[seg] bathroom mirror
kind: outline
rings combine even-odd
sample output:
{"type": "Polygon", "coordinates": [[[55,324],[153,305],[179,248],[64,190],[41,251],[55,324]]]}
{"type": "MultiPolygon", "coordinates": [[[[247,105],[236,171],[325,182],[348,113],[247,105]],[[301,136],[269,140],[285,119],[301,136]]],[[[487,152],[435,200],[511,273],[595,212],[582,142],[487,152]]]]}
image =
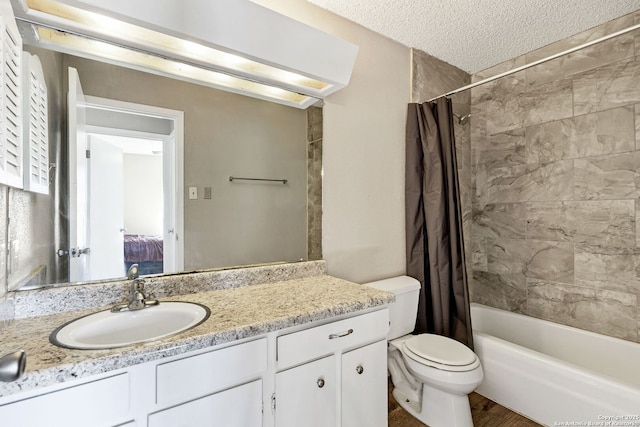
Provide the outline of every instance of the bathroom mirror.
{"type": "Polygon", "coordinates": [[[90,265],[100,251],[97,245],[82,253],[72,251],[86,249],[69,241],[74,227],[71,192],[84,185],[91,196],[103,204],[87,208],[88,221],[97,223],[97,235],[112,227],[108,232],[124,245],[125,239],[133,239],[127,251],[150,254],[159,248],[160,254],[139,258],[151,274],[198,270],[250,264],[320,259],[322,111],[318,106],[302,110],[95,60],[25,45],[25,50],[38,56],[43,65],[48,90],[50,183],[48,196],[5,187],[0,200],[7,205],[7,265],[9,290],[33,286],[121,278],[132,261],[118,249],[101,256],[116,266],[108,273],[76,275],[72,264],[77,260],[90,265]],[[69,144],[75,131],[69,127],[69,112],[75,108],[68,100],[70,76],[75,71],[86,99],[75,102],[89,108],[86,114],[90,145],[82,162],[97,164],[101,148],[115,146],[120,167],[106,163],[92,179],[73,181],[68,172],[74,168],[69,144]],[[170,142],[179,126],[154,111],[180,112],[183,122],[182,143],[170,142]],[[162,242],[174,238],[181,247],[168,269],[162,242]],[[150,108],[139,116],[120,117],[127,106],[150,108]],[[176,158],[172,179],[168,179],[165,157],[170,151],[176,158]],[[108,193],[119,190],[124,209],[109,201],[108,193]],[[175,196],[173,208],[166,207],[167,194],[175,196]],[[103,213],[108,210],[116,210],[118,219],[103,213]],[[172,208],[176,218],[168,220],[172,208]]]}

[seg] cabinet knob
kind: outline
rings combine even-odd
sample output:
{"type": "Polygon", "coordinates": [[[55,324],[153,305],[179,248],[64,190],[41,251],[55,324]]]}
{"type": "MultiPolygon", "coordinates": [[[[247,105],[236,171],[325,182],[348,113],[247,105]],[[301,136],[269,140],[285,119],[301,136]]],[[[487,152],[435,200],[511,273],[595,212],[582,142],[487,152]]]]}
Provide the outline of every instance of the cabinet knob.
{"type": "Polygon", "coordinates": [[[363,366],[360,365],[356,367],[356,371],[358,374],[362,374],[364,371],[364,370],[363,366]]]}
{"type": "Polygon", "coordinates": [[[325,383],[324,379],[321,378],[317,380],[317,384],[319,388],[323,388],[325,384],[325,383]]]}

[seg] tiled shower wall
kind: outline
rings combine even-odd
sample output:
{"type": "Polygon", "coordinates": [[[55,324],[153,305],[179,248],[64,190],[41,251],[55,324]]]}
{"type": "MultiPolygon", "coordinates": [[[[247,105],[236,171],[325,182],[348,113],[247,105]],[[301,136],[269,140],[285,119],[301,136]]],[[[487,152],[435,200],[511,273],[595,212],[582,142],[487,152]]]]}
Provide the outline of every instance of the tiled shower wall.
{"type": "Polygon", "coordinates": [[[322,259],[322,169],[323,135],[323,111],[321,107],[314,106],[307,108],[307,260],[317,260],[322,259]]]}
{"type": "MultiPolygon", "coordinates": [[[[640,207],[640,31],[635,31],[475,88],[471,92],[471,232],[467,237],[467,259],[470,270],[470,288],[473,301],[640,343],[640,207]]],[[[640,11],[471,76],[474,81],[514,68],[640,22],[640,11]]]]}

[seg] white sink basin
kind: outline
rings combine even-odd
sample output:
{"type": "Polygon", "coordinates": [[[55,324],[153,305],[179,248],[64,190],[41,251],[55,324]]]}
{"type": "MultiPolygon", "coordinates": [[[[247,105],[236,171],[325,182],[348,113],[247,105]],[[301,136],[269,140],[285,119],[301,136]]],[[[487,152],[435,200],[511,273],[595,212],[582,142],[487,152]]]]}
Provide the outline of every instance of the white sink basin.
{"type": "Polygon", "coordinates": [[[50,341],[54,344],[62,347],[76,349],[106,349],[126,346],[138,343],[157,340],[181,332],[198,325],[203,322],[209,317],[210,311],[207,307],[195,303],[183,302],[162,302],[156,306],[150,306],[141,310],[114,312],[107,310],[82,317],[65,324],[53,331],[50,336],[50,341]]]}

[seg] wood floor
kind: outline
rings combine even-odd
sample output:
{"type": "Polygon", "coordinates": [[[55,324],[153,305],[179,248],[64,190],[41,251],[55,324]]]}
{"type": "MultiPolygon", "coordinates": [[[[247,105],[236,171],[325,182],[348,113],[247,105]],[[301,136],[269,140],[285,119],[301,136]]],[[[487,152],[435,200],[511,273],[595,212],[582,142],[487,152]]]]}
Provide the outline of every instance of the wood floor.
{"type": "MultiPolygon", "coordinates": [[[[470,395],[470,403],[473,421],[475,427],[539,427],[540,425],[476,393],[470,395]]],[[[414,418],[401,407],[397,403],[389,391],[389,400],[388,427],[424,427],[425,425],[414,418]]],[[[393,387],[390,385],[389,390],[393,387]]]]}

